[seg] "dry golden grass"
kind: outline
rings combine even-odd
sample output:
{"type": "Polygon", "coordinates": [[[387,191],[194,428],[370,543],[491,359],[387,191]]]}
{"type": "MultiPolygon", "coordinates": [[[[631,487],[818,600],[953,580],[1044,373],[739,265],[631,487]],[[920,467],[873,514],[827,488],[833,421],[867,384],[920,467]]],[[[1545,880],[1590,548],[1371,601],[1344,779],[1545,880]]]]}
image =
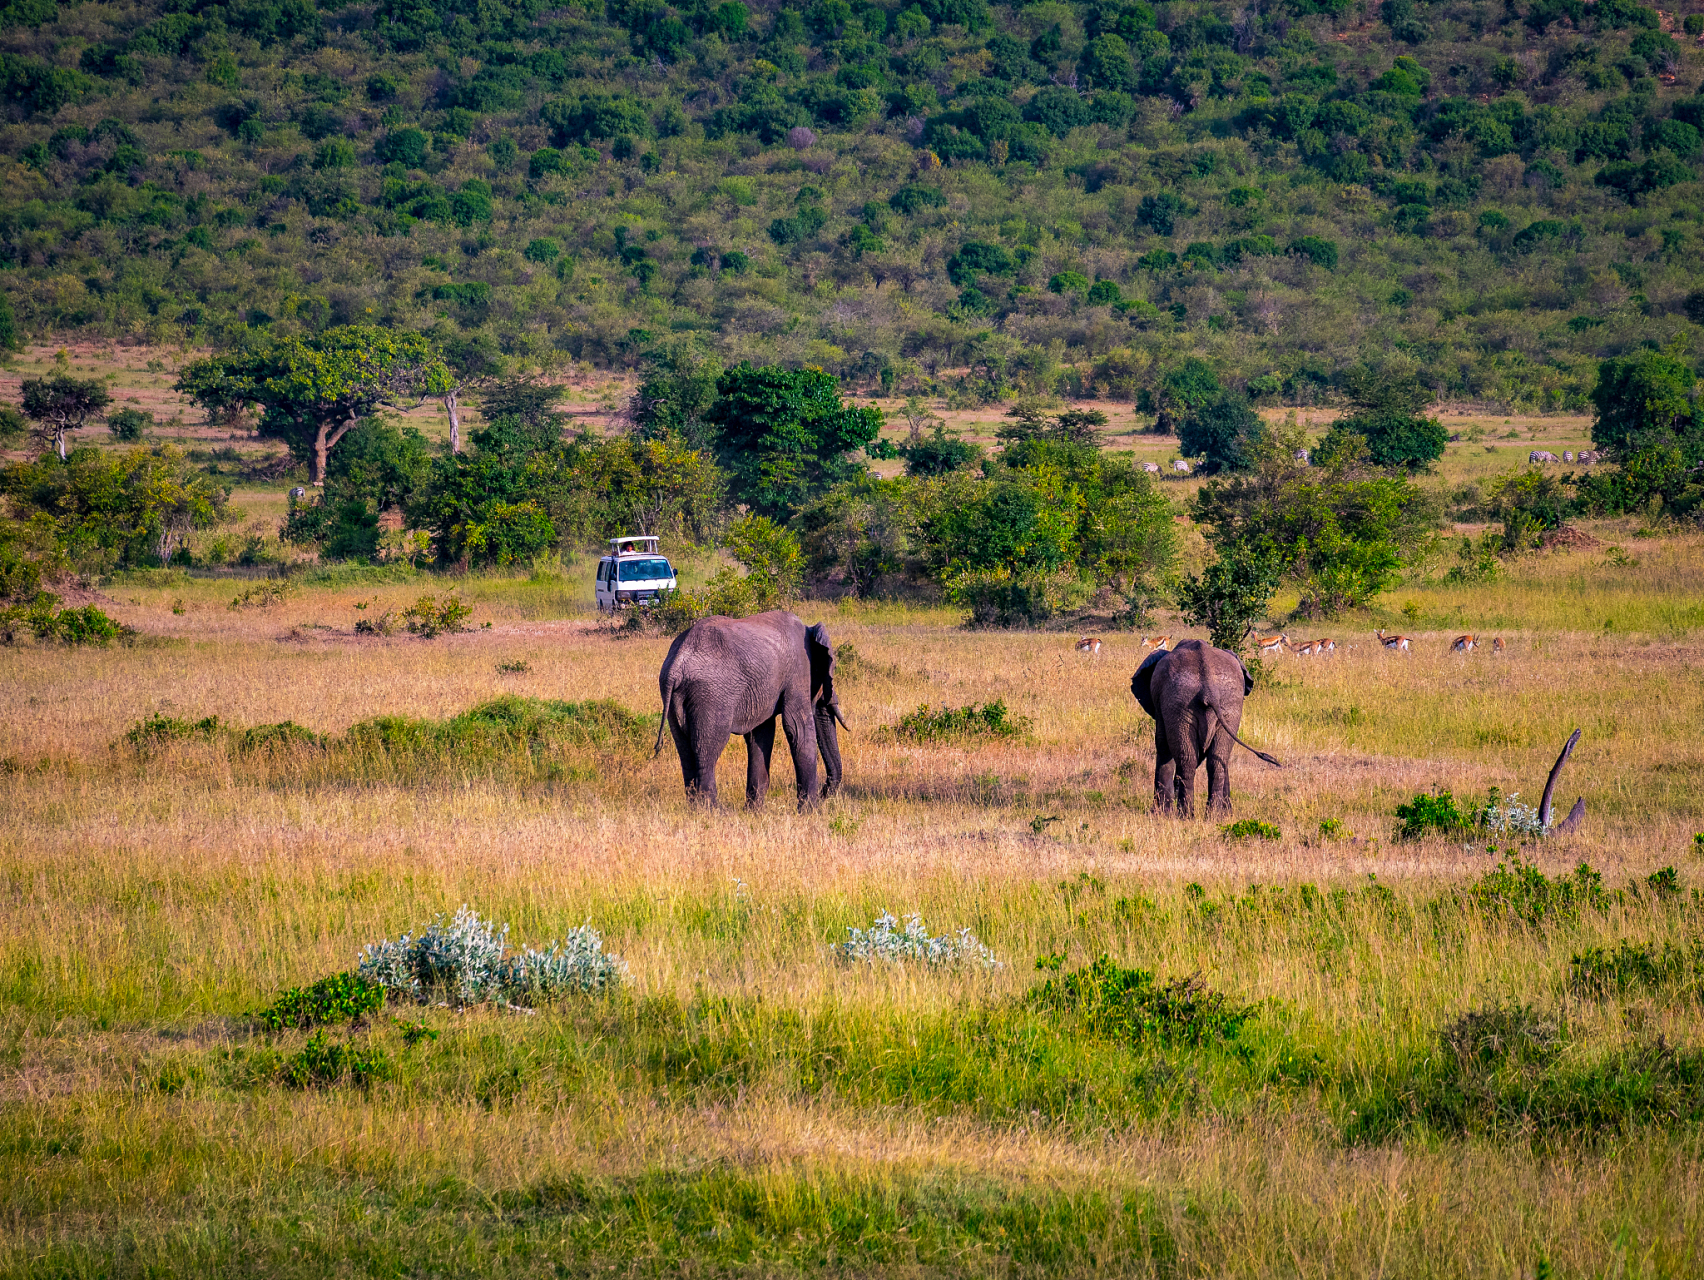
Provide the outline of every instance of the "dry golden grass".
{"type": "MultiPolygon", "coordinates": [[[[1414,917],[1494,865],[1483,840],[1394,840],[1395,804],[1438,785],[1472,801],[1494,786],[1533,801],[1566,734],[1584,731],[1557,795],[1588,802],[1582,832],[1519,850],[1553,874],[1588,860],[1614,887],[1674,864],[1688,890],[1701,874],[1692,835],[1704,826],[1704,539],[1636,539],[1634,521],[1587,526],[1638,563],[1587,550],[1531,556],[1490,586],[1405,585],[1366,616],[1307,629],[1338,640],[1336,655],[1281,659],[1248,704],[1243,735],[1285,762],[1275,771],[1243,755],[1232,778],[1238,813],[1277,824],[1279,841],[1228,842],[1215,824],[1150,814],[1152,730],[1127,691],[1137,639],[1111,632],[1097,660],[1073,652],[1074,633],[965,633],[949,611],[898,604],[802,605],[858,656],[845,677],[847,789],[817,813],[794,813],[784,753],[765,810],[688,808],[672,752],[565,758],[556,777],[496,777],[478,761],[403,785],[336,754],[242,755],[219,743],[188,742],[138,756],[121,739],[152,713],[250,726],[291,720],[331,736],[375,715],[444,718],[501,695],[612,700],[652,715],[665,640],[614,638],[591,619],[588,574],[530,580],[355,577],[260,608],[228,608],[243,582],[157,573],[110,584],[111,612],[143,633],[134,648],[0,650],[0,965],[0,1273],[449,1271],[527,1274],[586,1270],[1078,1272],[1187,1275],[1526,1275],[1696,1275],[1703,1228],[1696,1128],[1651,1123],[1602,1140],[1490,1135],[1345,1142],[1352,1081],[1375,1081],[1433,1052],[1438,1028],[1469,1009],[1511,1001],[1565,1011],[1581,1059],[1653,1038],[1686,1051],[1704,1046],[1692,997],[1639,995],[1583,1005],[1564,983],[1571,953],[1624,939],[1691,941],[1698,911],[1632,899],[1543,930],[1465,914],[1439,942],[1355,898],[1331,930],[1279,913],[1203,922],[1186,885],[1215,901],[1259,885],[1359,889],[1373,874],[1414,917]],[[532,1019],[427,1010],[443,1037],[390,1085],[301,1093],[228,1087],[219,1066],[257,1043],[242,1017],[283,989],[350,967],[360,947],[468,902],[537,942],[591,919],[632,968],[631,999],[837,1020],[899,1050],[940,1022],[1007,1007],[1035,982],[1034,956],[1114,957],[1263,1003],[1261,1035],[1321,1052],[1346,1082],[1321,1091],[1231,1088],[1225,1067],[1176,1055],[1154,1079],[1202,1077],[1204,1095],[1106,1119],[806,1088],[778,1055],[736,1086],[680,1085],[621,1055],[645,1017],[551,1009],[532,1019]],[[800,1244],[836,1206],[975,1204],[983,1189],[1018,1204],[1145,1204],[1176,1251],[1157,1259],[1111,1233],[1052,1264],[1024,1264],[983,1237],[957,1255],[871,1251],[800,1244]],[[990,974],[848,969],[828,946],[884,909],[922,912],[933,931],[970,926],[1008,963],[990,974]],[[911,709],[994,700],[1033,726],[1016,740],[919,746],[883,731],[911,709]],[[476,608],[473,631],[437,640],[356,638],[354,620],[453,586],[476,608]],[[716,1233],[742,1223],[764,1247],[721,1254],[716,1233]],[[1375,625],[1416,637],[1407,657],[1377,647],[1375,625]],[[1452,656],[1448,639],[1467,630],[1487,647],[1452,656]],[[513,1063],[520,1092],[490,1092],[513,1063]]],[[[723,795],[742,791],[743,747],[735,740],[720,764],[723,795]]],[[[248,519],[276,518],[277,493],[240,493],[248,519]]]]}

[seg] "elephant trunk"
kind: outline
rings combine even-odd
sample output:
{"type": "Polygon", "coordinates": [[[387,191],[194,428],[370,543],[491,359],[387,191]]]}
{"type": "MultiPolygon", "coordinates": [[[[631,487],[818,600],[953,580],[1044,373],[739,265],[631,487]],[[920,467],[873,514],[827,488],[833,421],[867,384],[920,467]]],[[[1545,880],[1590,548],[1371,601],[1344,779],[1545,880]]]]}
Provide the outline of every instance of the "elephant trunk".
{"type": "Polygon", "coordinates": [[[819,704],[815,713],[815,725],[818,750],[825,769],[825,778],[822,791],[824,797],[835,794],[840,788],[843,772],[842,760],[838,742],[838,730],[836,722],[844,723],[840,716],[839,709],[831,704],[819,704]]]}

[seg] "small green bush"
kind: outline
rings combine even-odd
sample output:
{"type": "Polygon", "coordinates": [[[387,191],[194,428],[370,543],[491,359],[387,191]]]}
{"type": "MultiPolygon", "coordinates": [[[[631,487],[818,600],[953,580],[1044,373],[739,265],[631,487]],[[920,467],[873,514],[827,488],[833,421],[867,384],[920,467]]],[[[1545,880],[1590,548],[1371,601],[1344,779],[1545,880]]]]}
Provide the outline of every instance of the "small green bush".
{"type": "Polygon", "coordinates": [[[1198,975],[1156,986],[1153,974],[1147,970],[1122,967],[1103,954],[1087,968],[1044,981],[1024,998],[1030,1006],[1075,1015],[1089,1033],[1115,1042],[1133,1043],[1149,1038],[1198,1046],[1211,1041],[1234,1042],[1256,1008],[1233,1003],[1225,994],[1209,989],[1198,975]]]}
{"type": "Polygon", "coordinates": [[[155,713],[129,727],[123,736],[123,740],[139,753],[172,742],[185,741],[194,738],[211,738],[223,728],[218,716],[211,716],[196,720],[168,717],[155,713]]]}
{"type": "Polygon", "coordinates": [[[1583,907],[1602,908],[1614,899],[1603,887],[1601,874],[1582,861],[1571,875],[1549,878],[1535,866],[1517,859],[1507,865],[1501,862],[1467,890],[1467,900],[1483,914],[1513,918],[1536,926],[1553,919],[1573,919],[1583,907]]]}
{"type": "Polygon", "coordinates": [[[382,1007],[385,995],[383,986],[356,973],[345,972],[322,979],[308,987],[287,990],[256,1017],[261,1026],[270,1031],[278,1031],[288,1028],[307,1028],[356,1020],[382,1007]]]}
{"type": "Polygon", "coordinates": [[[427,639],[434,638],[441,634],[466,631],[466,621],[474,611],[451,594],[440,598],[425,594],[400,615],[408,631],[427,639]]]}
{"type": "Polygon", "coordinates": [[[1679,894],[1681,890],[1678,871],[1672,866],[1666,866],[1648,876],[1645,882],[1646,888],[1659,899],[1671,898],[1679,894]]]}
{"type": "Polygon", "coordinates": [[[1652,991],[1681,982],[1699,972],[1704,956],[1704,946],[1696,942],[1688,949],[1671,944],[1634,943],[1623,940],[1613,948],[1593,947],[1570,957],[1569,988],[1580,995],[1598,999],[1635,990],[1652,991]]]}
{"type": "Polygon", "coordinates": [[[234,597],[228,606],[232,611],[255,607],[267,607],[281,603],[294,591],[294,584],[284,579],[271,579],[251,585],[234,597]]]}
{"type": "Polygon", "coordinates": [[[1425,793],[1416,795],[1412,801],[1396,808],[1395,815],[1404,822],[1396,835],[1402,839],[1416,839],[1433,830],[1446,836],[1470,829],[1469,819],[1461,813],[1449,791],[1442,791],[1435,794],[1425,793]]]}
{"type": "Polygon", "coordinates": [[[133,629],[118,622],[93,605],[56,611],[52,608],[53,596],[43,593],[33,605],[0,610],[0,632],[10,638],[20,626],[27,627],[39,641],[73,646],[90,645],[102,646],[135,634],[133,629]]]}
{"type": "Polygon", "coordinates": [[[932,742],[973,737],[1019,737],[1029,732],[1032,722],[1026,717],[1011,718],[1003,699],[979,705],[974,703],[956,709],[944,707],[937,711],[931,711],[927,704],[920,705],[916,711],[902,717],[894,729],[897,736],[923,742],[932,742]]]}
{"type": "Polygon", "coordinates": [[[325,744],[321,736],[291,720],[274,724],[257,726],[240,731],[232,731],[232,745],[237,751],[245,753],[278,753],[296,747],[322,748],[325,744]]]}
{"type": "Polygon", "coordinates": [[[301,1089],[316,1086],[333,1086],[347,1082],[363,1088],[392,1076],[395,1070],[383,1050],[375,1046],[360,1047],[349,1043],[330,1043],[322,1031],[317,1031],[297,1053],[285,1059],[279,1069],[279,1079],[289,1087],[301,1089]]]}
{"type": "Polygon", "coordinates": [[[1281,838],[1281,831],[1276,825],[1255,819],[1243,819],[1224,825],[1220,832],[1229,839],[1257,838],[1268,840],[1276,840],[1281,838]]]}

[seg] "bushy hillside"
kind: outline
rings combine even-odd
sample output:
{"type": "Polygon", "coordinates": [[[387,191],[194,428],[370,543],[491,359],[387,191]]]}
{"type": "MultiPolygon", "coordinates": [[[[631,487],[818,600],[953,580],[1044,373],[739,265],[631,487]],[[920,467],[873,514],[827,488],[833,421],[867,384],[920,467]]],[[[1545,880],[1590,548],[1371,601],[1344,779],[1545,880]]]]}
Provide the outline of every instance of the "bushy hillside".
{"type": "Polygon", "coordinates": [[[1256,396],[1309,400],[1347,366],[1366,360],[1418,370],[1435,391],[1538,407],[1583,404],[1600,357],[1693,333],[1704,312],[1698,277],[1704,17],[1607,0],[1204,3],[818,2],[801,11],[702,0],[694,7],[626,0],[548,8],[539,0],[391,0],[315,9],[311,0],[169,0],[139,4],[13,0],[0,14],[0,88],[8,121],[0,147],[0,281],[22,334],[82,330],[114,337],[226,345],[248,328],[286,332],[357,321],[480,333],[523,358],[617,365],[688,334],[727,360],[818,364],[859,386],[914,386],[969,365],[942,389],[974,397],[1045,384],[1133,399],[1185,353],[1199,355],[1256,396]]]}

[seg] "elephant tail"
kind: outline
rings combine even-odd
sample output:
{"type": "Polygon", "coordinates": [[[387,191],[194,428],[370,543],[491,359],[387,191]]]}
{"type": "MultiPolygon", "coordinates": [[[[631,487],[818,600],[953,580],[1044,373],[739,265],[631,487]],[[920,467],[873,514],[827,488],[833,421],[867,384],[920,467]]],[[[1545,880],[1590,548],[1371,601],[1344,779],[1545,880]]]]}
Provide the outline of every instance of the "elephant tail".
{"type": "Polygon", "coordinates": [[[1234,742],[1274,767],[1282,768],[1281,763],[1274,757],[1251,746],[1242,740],[1225,722],[1217,707],[1212,702],[1204,700],[1207,714],[1204,738],[1204,743],[1211,743],[1217,727],[1224,727],[1234,742]]]}
{"type": "Polygon", "coordinates": [[[655,759],[660,754],[664,735],[668,725],[670,712],[675,700],[677,686],[671,670],[668,680],[662,690],[663,708],[652,758],[655,759]]]}

